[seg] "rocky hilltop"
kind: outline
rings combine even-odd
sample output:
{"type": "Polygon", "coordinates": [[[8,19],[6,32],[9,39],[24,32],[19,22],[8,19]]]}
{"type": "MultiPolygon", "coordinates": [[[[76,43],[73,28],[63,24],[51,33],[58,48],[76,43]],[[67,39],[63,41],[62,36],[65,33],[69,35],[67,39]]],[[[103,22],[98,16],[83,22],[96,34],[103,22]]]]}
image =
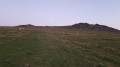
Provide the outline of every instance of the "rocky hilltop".
{"type": "Polygon", "coordinates": [[[104,25],[94,24],[83,23],[80,23],[72,25],[72,28],[82,29],[87,30],[100,31],[111,32],[120,33],[120,30],[112,28],[113,27],[109,27],[104,25]]]}
{"type": "Polygon", "coordinates": [[[28,24],[26,25],[20,25],[16,27],[34,27],[34,25],[28,24]]]}

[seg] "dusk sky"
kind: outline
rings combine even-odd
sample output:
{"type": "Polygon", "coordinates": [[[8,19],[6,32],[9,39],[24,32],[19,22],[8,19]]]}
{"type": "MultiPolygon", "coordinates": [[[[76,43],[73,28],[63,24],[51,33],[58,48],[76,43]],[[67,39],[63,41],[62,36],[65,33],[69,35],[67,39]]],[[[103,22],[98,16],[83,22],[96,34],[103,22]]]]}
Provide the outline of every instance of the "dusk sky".
{"type": "Polygon", "coordinates": [[[39,26],[46,26],[44,25],[53,26],[57,26],[70,25],[81,22],[87,22],[91,24],[96,24],[96,23],[100,24],[105,25],[119,29],[120,29],[120,0],[0,0],[0,26],[14,26],[24,24],[31,24],[39,26]]]}

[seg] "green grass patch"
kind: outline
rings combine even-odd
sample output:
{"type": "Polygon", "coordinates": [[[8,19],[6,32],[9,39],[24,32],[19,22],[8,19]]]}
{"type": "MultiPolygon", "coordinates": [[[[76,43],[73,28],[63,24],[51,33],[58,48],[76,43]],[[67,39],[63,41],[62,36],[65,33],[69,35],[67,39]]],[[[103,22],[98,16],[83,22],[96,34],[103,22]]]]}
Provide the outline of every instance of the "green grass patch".
{"type": "MultiPolygon", "coordinates": [[[[117,34],[109,34],[109,35],[104,37],[103,33],[96,33],[87,31],[87,34],[81,34],[77,35],[74,33],[75,31],[65,30],[64,29],[65,33],[57,33],[62,29],[56,29],[58,32],[52,31],[45,32],[43,30],[37,29],[33,29],[35,30],[27,30],[27,32],[26,34],[26,30],[22,31],[18,31],[18,33],[14,32],[15,33],[11,32],[12,35],[10,35],[4,34],[7,36],[3,38],[0,38],[1,41],[7,42],[0,45],[0,67],[120,67],[120,47],[120,43],[119,41],[120,39],[117,34]],[[17,37],[13,37],[13,40],[9,42],[6,41],[11,39],[8,39],[14,34],[20,34],[22,33],[24,35],[17,37]],[[55,38],[52,38],[50,35],[54,35],[55,38]],[[65,42],[61,42],[61,40],[65,40],[65,42]],[[93,36],[92,33],[96,35],[93,36]],[[51,32],[53,33],[51,34],[50,32],[51,32]],[[60,36],[60,40],[59,38],[60,36]]],[[[82,32],[85,33],[85,32],[86,31],[82,32]]]]}

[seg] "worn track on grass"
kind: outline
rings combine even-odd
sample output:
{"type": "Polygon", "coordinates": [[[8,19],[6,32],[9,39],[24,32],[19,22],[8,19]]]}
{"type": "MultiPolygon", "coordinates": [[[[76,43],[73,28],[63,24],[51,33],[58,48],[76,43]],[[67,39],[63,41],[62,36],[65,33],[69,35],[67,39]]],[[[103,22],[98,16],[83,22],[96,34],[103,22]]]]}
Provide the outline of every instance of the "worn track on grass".
{"type": "MultiPolygon", "coordinates": [[[[91,32],[87,31],[78,31],[60,28],[35,28],[37,29],[29,30],[24,30],[20,31],[16,29],[14,29],[18,32],[13,34],[12,35],[20,33],[20,35],[22,31],[22,35],[18,37],[14,37],[14,35],[12,40],[5,38],[7,39],[3,40],[4,42],[6,41],[6,43],[1,43],[0,46],[0,67],[119,67],[120,65],[120,55],[119,51],[120,45],[119,47],[120,42],[119,41],[120,39],[117,34],[111,34],[107,36],[107,32],[105,37],[101,35],[102,33],[91,32]],[[111,37],[112,35],[116,37],[113,38],[111,37]],[[110,44],[111,42],[113,44],[110,44]],[[6,40],[11,40],[9,41],[6,40]],[[109,41],[110,43],[108,43],[109,41]],[[116,54],[115,52],[116,50],[116,54]],[[94,34],[96,35],[93,35],[94,34]],[[113,46],[114,45],[116,46],[113,46]]],[[[10,31],[9,28],[7,31],[10,31]]],[[[7,32],[9,33],[11,32],[7,32]]],[[[6,35],[8,35],[7,33],[6,35]]],[[[11,36],[10,34],[9,36],[11,36]]],[[[12,32],[12,29],[11,30],[12,32]]]]}
{"type": "Polygon", "coordinates": [[[0,67],[62,67],[79,66],[78,61],[83,62],[79,65],[84,65],[84,61],[80,58],[84,58],[78,55],[80,54],[77,54],[77,55],[67,52],[66,50],[62,43],[58,42],[55,40],[54,40],[47,36],[45,32],[38,30],[34,30],[36,31],[33,31],[25,35],[14,40],[10,42],[5,44],[1,44],[0,47],[0,67]]]}

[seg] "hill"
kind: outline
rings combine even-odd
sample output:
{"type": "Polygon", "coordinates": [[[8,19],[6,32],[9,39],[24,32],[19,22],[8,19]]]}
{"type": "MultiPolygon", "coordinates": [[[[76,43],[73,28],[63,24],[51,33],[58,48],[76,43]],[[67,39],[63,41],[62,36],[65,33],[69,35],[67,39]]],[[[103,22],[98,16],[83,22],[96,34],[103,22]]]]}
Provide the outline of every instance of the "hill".
{"type": "Polygon", "coordinates": [[[33,27],[35,26],[31,24],[27,24],[25,25],[20,25],[16,27],[33,27]]]}
{"type": "Polygon", "coordinates": [[[112,28],[113,27],[109,27],[104,25],[94,24],[82,23],[77,23],[79,24],[75,24],[70,27],[80,29],[87,30],[100,31],[111,32],[120,33],[120,30],[112,28]]]}

